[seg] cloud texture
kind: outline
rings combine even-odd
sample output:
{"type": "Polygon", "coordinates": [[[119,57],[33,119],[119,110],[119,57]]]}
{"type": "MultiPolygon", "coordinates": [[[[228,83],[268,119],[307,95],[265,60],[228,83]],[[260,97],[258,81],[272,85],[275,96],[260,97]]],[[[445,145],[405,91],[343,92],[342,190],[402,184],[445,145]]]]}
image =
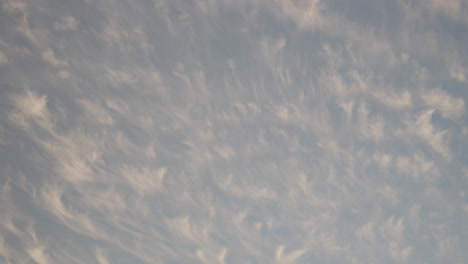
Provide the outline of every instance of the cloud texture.
{"type": "Polygon", "coordinates": [[[41,1],[4,0],[0,2],[0,250],[0,263],[421,263],[467,263],[468,257],[465,246],[468,242],[468,119],[466,115],[468,60],[465,44],[468,40],[468,1],[358,0],[344,3],[336,0],[295,0],[187,1],[177,0],[127,1],[123,0],[41,1]]]}

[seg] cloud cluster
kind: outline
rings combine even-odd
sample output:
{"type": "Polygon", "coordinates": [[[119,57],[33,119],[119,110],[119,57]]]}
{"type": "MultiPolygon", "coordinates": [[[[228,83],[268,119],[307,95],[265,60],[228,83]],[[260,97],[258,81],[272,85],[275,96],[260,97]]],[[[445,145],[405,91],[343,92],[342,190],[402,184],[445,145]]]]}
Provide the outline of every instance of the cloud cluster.
{"type": "Polygon", "coordinates": [[[465,51],[468,5],[463,1],[419,1],[360,0],[348,5],[335,0],[225,1],[90,1],[63,3],[7,0],[1,3],[0,48],[0,254],[0,262],[11,263],[337,263],[464,263],[468,257],[462,246],[466,244],[467,200],[466,138],[467,122],[465,110],[468,58],[465,51]]]}

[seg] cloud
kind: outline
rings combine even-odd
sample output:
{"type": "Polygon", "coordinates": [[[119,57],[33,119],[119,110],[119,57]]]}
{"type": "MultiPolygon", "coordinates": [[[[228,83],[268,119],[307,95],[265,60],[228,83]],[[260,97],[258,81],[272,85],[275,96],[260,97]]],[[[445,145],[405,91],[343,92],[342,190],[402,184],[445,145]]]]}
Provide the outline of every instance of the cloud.
{"type": "Polygon", "coordinates": [[[40,247],[35,247],[33,248],[26,250],[34,262],[40,264],[45,264],[50,263],[49,258],[44,248],[40,247]]]}
{"type": "Polygon", "coordinates": [[[67,62],[62,60],[57,59],[57,58],[53,50],[49,48],[47,48],[42,52],[42,56],[43,60],[55,66],[63,65],[67,65],[67,62]]]}
{"type": "Polygon", "coordinates": [[[400,201],[400,198],[401,194],[393,187],[389,185],[385,185],[384,187],[381,187],[379,191],[384,198],[385,198],[387,202],[393,206],[397,206],[400,201]]]}
{"type": "Polygon", "coordinates": [[[3,3],[2,8],[9,12],[18,11],[22,11],[26,10],[27,6],[27,4],[23,1],[8,0],[3,3]]]}
{"type": "Polygon", "coordinates": [[[325,8],[325,4],[319,0],[303,1],[294,1],[282,0],[278,2],[281,6],[284,16],[295,22],[298,27],[302,29],[313,29],[321,25],[325,19],[323,17],[323,11],[325,8]]]}
{"type": "Polygon", "coordinates": [[[374,225],[372,222],[368,222],[357,230],[356,230],[355,234],[359,239],[367,241],[369,243],[374,243],[376,238],[374,225]]]}
{"type": "Polygon", "coordinates": [[[388,169],[393,159],[392,155],[387,153],[374,153],[372,157],[373,157],[374,161],[383,169],[385,170],[388,169]]]}
{"type": "Polygon", "coordinates": [[[258,200],[258,199],[263,200],[263,199],[270,200],[277,198],[276,193],[271,189],[265,186],[256,186],[253,184],[245,182],[246,183],[236,184],[233,180],[233,175],[229,175],[224,181],[219,184],[220,188],[231,194],[235,196],[249,198],[249,199],[258,200]]]}
{"type": "Polygon", "coordinates": [[[227,160],[233,159],[236,155],[236,154],[233,148],[229,146],[215,146],[214,148],[214,152],[219,155],[222,159],[227,160]]]}
{"type": "MultiPolygon", "coordinates": [[[[1,200],[0,205],[0,259],[8,263],[13,263],[17,261],[25,262],[34,261],[37,263],[51,264],[48,249],[48,241],[41,238],[36,231],[36,219],[32,218],[29,214],[22,209],[17,207],[15,198],[18,194],[18,187],[15,182],[17,178],[5,181],[5,179],[0,179],[1,186],[0,193],[1,200]]],[[[2,168],[2,173],[12,174],[11,169],[6,169],[2,168]]]]}
{"type": "Polygon", "coordinates": [[[150,193],[155,191],[159,191],[163,189],[163,181],[165,176],[167,172],[167,168],[160,168],[156,169],[148,167],[132,167],[125,165],[121,169],[122,174],[128,185],[133,187],[135,191],[139,193],[144,194],[150,193]]]}
{"type": "Polygon", "coordinates": [[[225,259],[226,255],[228,252],[227,248],[223,248],[217,252],[211,252],[210,250],[202,249],[197,250],[196,255],[202,262],[203,263],[218,263],[222,264],[225,263],[225,259]]]}
{"type": "Polygon", "coordinates": [[[451,155],[448,143],[447,132],[446,130],[441,131],[436,129],[432,123],[432,116],[435,110],[426,110],[416,115],[414,119],[410,121],[406,121],[407,125],[407,133],[414,135],[420,138],[427,144],[436,152],[449,161],[451,159],[451,155]]]}
{"type": "Polygon", "coordinates": [[[412,252],[412,248],[413,247],[409,246],[402,248],[399,246],[397,242],[391,241],[389,247],[390,253],[394,260],[397,261],[406,263],[409,256],[410,256],[412,252]]]}
{"type": "Polygon", "coordinates": [[[8,116],[11,121],[18,126],[26,130],[31,132],[31,125],[35,124],[45,130],[50,132],[53,128],[53,125],[50,113],[49,112],[47,102],[47,96],[43,95],[39,95],[35,92],[27,88],[24,93],[11,95],[11,99],[14,105],[14,110],[11,111],[8,116]]]}
{"type": "Polygon", "coordinates": [[[365,104],[360,104],[357,110],[357,115],[359,127],[359,131],[364,138],[369,139],[375,142],[383,141],[385,135],[384,131],[385,125],[383,118],[379,116],[371,116],[365,104]]]}
{"type": "Polygon", "coordinates": [[[115,187],[110,186],[107,189],[101,190],[97,188],[92,188],[88,186],[84,186],[80,191],[82,192],[83,196],[80,201],[81,202],[86,205],[88,209],[103,212],[110,214],[118,214],[124,210],[128,209],[128,204],[123,195],[115,190],[115,187]]]}
{"type": "Polygon", "coordinates": [[[405,226],[402,218],[395,220],[394,216],[390,216],[392,217],[388,218],[381,228],[380,231],[383,237],[387,239],[391,239],[400,240],[404,234],[404,230],[405,226]]]}
{"type": "Polygon", "coordinates": [[[422,223],[421,222],[421,207],[419,204],[415,204],[410,207],[408,215],[408,220],[409,224],[414,230],[418,230],[422,223]]]}
{"type": "Polygon", "coordinates": [[[108,259],[106,255],[102,249],[97,248],[95,252],[96,256],[96,261],[97,259],[98,264],[109,264],[111,263],[108,259]]]}
{"type": "Polygon", "coordinates": [[[14,103],[18,111],[27,118],[28,118],[42,122],[49,120],[49,112],[47,108],[47,96],[44,95],[40,96],[35,92],[28,89],[24,94],[16,95],[12,96],[12,100],[14,103]]]}
{"type": "Polygon", "coordinates": [[[210,227],[206,225],[198,225],[192,222],[189,216],[184,216],[186,217],[182,217],[171,219],[166,219],[166,224],[173,233],[182,238],[182,241],[188,241],[195,244],[200,246],[204,245],[210,241],[210,227]]]}
{"type": "Polygon", "coordinates": [[[449,17],[453,19],[462,19],[462,12],[460,12],[466,8],[461,0],[450,0],[446,1],[438,0],[431,0],[429,1],[419,1],[420,3],[419,4],[423,6],[429,10],[431,12],[435,12],[440,13],[449,17]]]}
{"type": "Polygon", "coordinates": [[[193,1],[163,0],[129,3],[121,1],[54,4],[47,0],[36,2],[6,0],[0,5],[5,22],[1,24],[0,61],[1,77],[0,126],[0,261],[50,263],[109,263],[116,259],[129,262],[274,263],[327,262],[379,263],[384,262],[463,262],[465,238],[450,227],[462,226],[465,193],[457,175],[465,174],[462,155],[466,134],[465,101],[466,55],[463,51],[466,5],[459,0],[444,4],[440,1],[358,1],[352,5],[318,0],[193,1]]]}
{"type": "MultiPolygon", "coordinates": [[[[104,108],[102,104],[96,103],[88,100],[84,100],[82,99],[77,102],[83,107],[86,112],[88,120],[92,120],[100,124],[105,125],[113,125],[114,122],[112,117],[110,113],[104,108]]],[[[110,104],[111,108],[114,104],[110,104]]]]}
{"type": "Polygon", "coordinates": [[[458,237],[451,236],[449,235],[450,236],[446,236],[440,237],[437,241],[437,249],[436,253],[439,258],[444,259],[448,259],[455,262],[462,262],[464,261],[463,250],[459,245],[458,237]]]}
{"type": "Polygon", "coordinates": [[[420,182],[430,183],[436,179],[441,174],[440,170],[434,162],[426,159],[424,155],[420,153],[415,153],[412,157],[404,156],[400,156],[395,158],[395,164],[397,171],[413,178],[415,181],[420,182]]]}
{"type": "Polygon", "coordinates": [[[454,97],[450,95],[446,92],[440,89],[431,89],[433,90],[426,91],[422,94],[422,98],[425,104],[429,107],[434,108],[440,111],[444,117],[452,119],[456,119],[462,117],[465,112],[465,107],[464,100],[461,98],[454,97]]]}
{"type": "Polygon", "coordinates": [[[459,66],[453,66],[450,70],[450,77],[461,83],[465,83],[466,82],[466,78],[465,76],[467,75],[468,71],[466,68],[459,66]]]}
{"type": "Polygon", "coordinates": [[[408,91],[403,91],[399,93],[391,92],[383,90],[378,90],[374,92],[374,94],[375,98],[382,103],[387,106],[394,109],[398,110],[411,108],[413,105],[411,93],[408,91]]]}
{"type": "MultiPolygon", "coordinates": [[[[46,159],[51,163],[48,169],[52,169],[57,174],[53,174],[61,179],[77,184],[79,183],[92,182],[95,175],[94,171],[102,161],[102,152],[101,145],[98,141],[98,138],[82,133],[72,133],[68,135],[59,133],[52,124],[47,132],[50,133],[41,137],[33,135],[32,139],[47,153],[52,160],[46,159]]],[[[34,157],[39,161],[43,160],[43,157],[34,157]]],[[[33,133],[36,131],[33,130],[28,133],[33,133]]]]}
{"type": "Polygon", "coordinates": [[[352,101],[347,101],[343,102],[340,102],[339,105],[341,109],[345,112],[346,116],[348,122],[352,121],[353,113],[354,104],[356,104],[352,101]]]}
{"type": "Polygon", "coordinates": [[[285,254],[285,246],[283,245],[281,245],[276,249],[275,258],[276,263],[296,263],[297,259],[299,258],[306,253],[306,250],[301,248],[301,249],[292,250],[290,253],[285,254]]]}
{"type": "Polygon", "coordinates": [[[10,61],[9,60],[7,56],[4,52],[0,51],[0,65],[5,64],[6,64],[10,61]]]}
{"type": "Polygon", "coordinates": [[[136,81],[136,78],[132,72],[123,70],[107,68],[106,71],[106,76],[109,81],[114,85],[125,84],[131,83],[136,81]]]}
{"type": "Polygon", "coordinates": [[[67,16],[61,17],[59,21],[57,21],[54,25],[54,29],[58,31],[67,31],[76,30],[78,27],[78,22],[75,18],[75,17],[69,15],[67,16]]]}

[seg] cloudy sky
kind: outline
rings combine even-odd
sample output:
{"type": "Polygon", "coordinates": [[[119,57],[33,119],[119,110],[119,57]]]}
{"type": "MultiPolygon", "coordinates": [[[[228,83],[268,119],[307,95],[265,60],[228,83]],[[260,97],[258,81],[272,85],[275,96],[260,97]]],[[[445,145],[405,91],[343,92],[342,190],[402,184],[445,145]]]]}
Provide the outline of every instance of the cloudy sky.
{"type": "Polygon", "coordinates": [[[0,263],[453,263],[468,263],[468,102],[468,0],[28,0],[0,0],[0,263]]]}

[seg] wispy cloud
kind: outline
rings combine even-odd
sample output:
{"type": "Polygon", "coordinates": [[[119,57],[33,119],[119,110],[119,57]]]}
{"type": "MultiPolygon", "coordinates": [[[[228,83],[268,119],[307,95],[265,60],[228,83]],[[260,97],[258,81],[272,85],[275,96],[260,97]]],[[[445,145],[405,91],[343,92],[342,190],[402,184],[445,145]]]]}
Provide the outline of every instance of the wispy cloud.
{"type": "MultiPolygon", "coordinates": [[[[111,115],[101,104],[85,100],[80,100],[79,102],[83,107],[85,110],[87,114],[87,119],[90,120],[95,120],[97,123],[105,125],[112,125],[113,123],[113,119],[111,115]]],[[[114,105],[111,103],[108,104],[112,107],[114,105]]]]}
{"type": "Polygon", "coordinates": [[[440,111],[444,117],[448,118],[455,119],[459,118],[463,116],[465,112],[465,106],[463,98],[458,98],[450,95],[446,92],[440,89],[434,89],[427,91],[423,92],[422,98],[427,106],[434,108],[440,111]]]}
{"type": "Polygon", "coordinates": [[[385,136],[384,132],[385,124],[383,118],[378,116],[374,117],[371,117],[369,112],[367,108],[364,104],[361,104],[357,110],[359,129],[362,136],[376,142],[383,140],[385,136]]]}
{"type": "Polygon", "coordinates": [[[399,110],[402,109],[407,109],[412,107],[413,105],[411,93],[408,91],[403,91],[399,93],[392,92],[381,90],[382,91],[378,91],[374,92],[374,95],[377,100],[381,102],[385,105],[391,108],[399,110]]]}
{"type": "Polygon", "coordinates": [[[48,63],[55,66],[64,65],[68,64],[64,61],[58,59],[55,54],[53,50],[49,48],[48,48],[42,52],[42,59],[48,63]]]}
{"type": "Polygon", "coordinates": [[[447,131],[437,129],[432,122],[432,116],[435,110],[427,110],[417,114],[411,121],[407,121],[407,133],[411,135],[415,135],[421,139],[427,144],[436,152],[443,156],[446,159],[450,159],[451,155],[448,143],[447,131]]]}
{"type": "Polygon", "coordinates": [[[99,264],[108,264],[110,263],[106,255],[103,250],[98,248],[97,250],[96,248],[96,259],[99,264]]]}
{"type": "Polygon", "coordinates": [[[296,263],[297,259],[303,255],[306,251],[307,250],[302,249],[298,249],[294,250],[289,253],[284,253],[285,249],[284,245],[280,245],[276,250],[275,257],[275,259],[277,263],[296,263]]]}
{"type": "Polygon", "coordinates": [[[7,56],[4,52],[0,51],[0,65],[5,64],[6,64],[10,61],[9,60],[7,56]]]}
{"type": "Polygon", "coordinates": [[[156,169],[145,167],[138,168],[132,167],[124,166],[121,170],[124,177],[127,183],[134,188],[136,192],[149,193],[155,191],[162,190],[163,187],[162,184],[167,171],[167,168],[160,168],[156,169]]]}
{"type": "Polygon", "coordinates": [[[77,29],[79,24],[75,17],[69,15],[67,16],[61,17],[59,21],[57,21],[54,25],[54,29],[58,31],[68,31],[75,30],[77,29]]]}
{"type": "Polygon", "coordinates": [[[331,1],[176,1],[161,0],[133,3],[122,1],[55,4],[47,0],[39,2],[6,0],[1,4],[0,81],[0,126],[0,262],[71,263],[110,263],[114,261],[152,263],[291,263],[328,262],[379,263],[462,262],[466,258],[464,234],[453,230],[464,227],[466,211],[464,145],[468,135],[465,115],[467,60],[464,50],[467,6],[463,1],[357,1],[351,5],[331,1]]]}
{"type": "Polygon", "coordinates": [[[39,95],[35,92],[27,89],[24,94],[16,95],[12,95],[12,100],[17,110],[11,113],[10,118],[16,123],[24,127],[29,125],[29,122],[34,121],[44,128],[51,128],[51,123],[49,112],[47,106],[47,97],[44,95],[39,95]]]}
{"type": "Polygon", "coordinates": [[[437,178],[441,173],[439,168],[435,165],[433,161],[428,160],[420,153],[415,153],[412,157],[408,157],[402,156],[395,158],[395,165],[398,171],[408,176],[413,177],[416,181],[429,183],[437,178]]]}

